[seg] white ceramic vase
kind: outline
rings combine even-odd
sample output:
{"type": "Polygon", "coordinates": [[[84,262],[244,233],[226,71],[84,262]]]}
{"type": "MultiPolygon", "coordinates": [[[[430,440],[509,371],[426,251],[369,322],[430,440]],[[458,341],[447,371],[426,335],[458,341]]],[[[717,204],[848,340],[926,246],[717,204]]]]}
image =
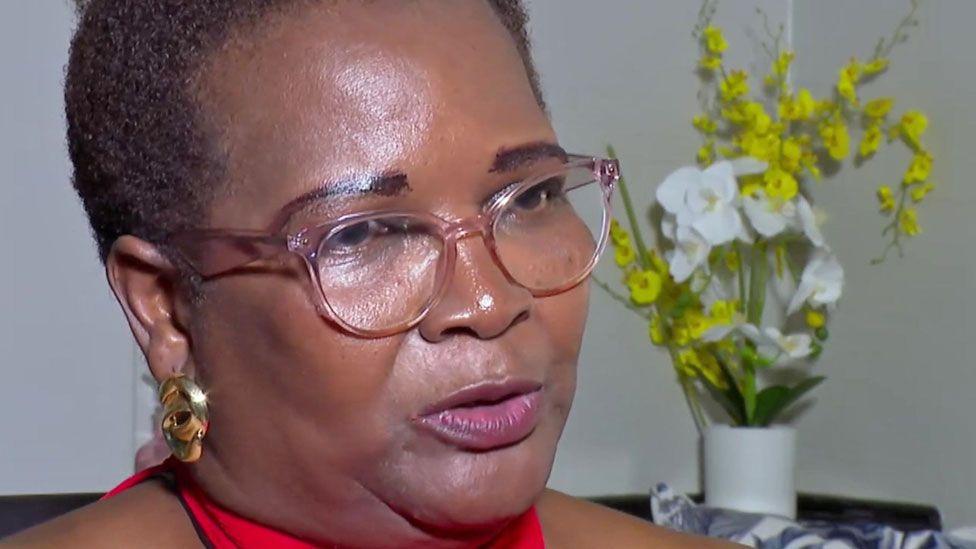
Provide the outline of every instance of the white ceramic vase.
{"type": "Polygon", "coordinates": [[[780,426],[761,428],[733,427],[722,425],[711,425],[705,433],[704,449],[705,505],[740,511],[775,515],[792,519],[796,518],[795,456],[796,431],[792,428],[780,426]]]}

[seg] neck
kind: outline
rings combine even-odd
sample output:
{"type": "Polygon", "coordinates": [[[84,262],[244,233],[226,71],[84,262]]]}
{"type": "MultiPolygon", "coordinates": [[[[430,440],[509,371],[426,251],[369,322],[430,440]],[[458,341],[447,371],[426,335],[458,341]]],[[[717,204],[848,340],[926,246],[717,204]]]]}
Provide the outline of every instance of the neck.
{"type": "MultiPolygon", "coordinates": [[[[315,480],[277,477],[272,475],[244,474],[220,460],[212,451],[195,464],[186,468],[188,475],[210,501],[244,519],[320,546],[457,549],[486,546],[510,522],[506,520],[483,525],[443,527],[428,524],[389,505],[362,484],[349,478],[319,470],[315,480]]],[[[281,470],[251,466],[248,470],[281,470]]]]}

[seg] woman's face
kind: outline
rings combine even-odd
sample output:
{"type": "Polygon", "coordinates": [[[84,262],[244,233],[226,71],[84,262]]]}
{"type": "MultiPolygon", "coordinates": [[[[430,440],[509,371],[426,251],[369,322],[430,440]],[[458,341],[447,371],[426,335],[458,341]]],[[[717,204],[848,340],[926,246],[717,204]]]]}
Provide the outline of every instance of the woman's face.
{"type": "MultiPolygon", "coordinates": [[[[575,370],[589,295],[585,284],[553,297],[537,298],[506,280],[479,236],[459,242],[457,263],[444,297],[415,329],[385,338],[366,339],[347,334],[319,313],[307,272],[298,257],[244,269],[208,281],[189,327],[194,375],[210,396],[212,423],[197,470],[201,481],[221,501],[266,522],[309,537],[387,541],[412,531],[461,531],[499,521],[528,508],[544,487],[575,390],[575,370]],[[426,408],[463,388],[481,383],[514,381],[540,384],[539,413],[531,433],[514,443],[475,447],[437,435],[416,419],[426,408]]],[[[360,210],[391,207],[427,210],[451,222],[478,213],[492,194],[558,159],[506,151],[556,143],[554,132],[534,96],[512,38],[485,2],[470,0],[326,2],[293,10],[221,50],[206,71],[200,94],[214,128],[218,128],[228,169],[228,187],[214,205],[207,224],[214,228],[265,229],[284,205],[318,188],[340,190],[303,208],[300,225],[360,210]],[[389,173],[405,174],[408,186],[395,192],[349,194],[349,182],[389,173]]]]}

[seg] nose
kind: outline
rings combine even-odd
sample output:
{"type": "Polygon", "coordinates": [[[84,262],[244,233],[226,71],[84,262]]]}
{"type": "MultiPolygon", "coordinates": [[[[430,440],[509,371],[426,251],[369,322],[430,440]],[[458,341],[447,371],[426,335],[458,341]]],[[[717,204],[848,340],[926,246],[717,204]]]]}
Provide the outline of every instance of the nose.
{"type": "Polygon", "coordinates": [[[472,234],[458,242],[456,263],[443,297],[419,325],[419,332],[424,339],[430,342],[438,342],[455,335],[468,335],[482,339],[492,339],[505,333],[508,329],[529,318],[534,298],[528,290],[509,281],[494,259],[480,234],[472,234]]]}

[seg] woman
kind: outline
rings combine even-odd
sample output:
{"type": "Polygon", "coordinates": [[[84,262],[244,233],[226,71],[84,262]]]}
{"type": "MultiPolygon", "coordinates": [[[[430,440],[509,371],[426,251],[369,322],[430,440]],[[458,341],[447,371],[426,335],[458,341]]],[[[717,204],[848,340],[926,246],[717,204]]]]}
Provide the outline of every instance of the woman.
{"type": "MultiPolygon", "coordinates": [[[[708,541],[683,537],[544,488],[571,403],[588,295],[585,280],[607,234],[603,211],[617,173],[615,162],[566,155],[547,120],[528,53],[524,13],[517,0],[316,1],[312,0],[90,0],[73,43],[66,87],[69,146],[78,190],[90,218],[110,282],[160,389],[164,431],[173,455],[164,465],[132,478],[102,501],[11,540],[14,545],[162,547],[479,547],[708,547],[708,541]]],[[[602,76],[597,68],[581,67],[581,78],[602,76]]]]}

